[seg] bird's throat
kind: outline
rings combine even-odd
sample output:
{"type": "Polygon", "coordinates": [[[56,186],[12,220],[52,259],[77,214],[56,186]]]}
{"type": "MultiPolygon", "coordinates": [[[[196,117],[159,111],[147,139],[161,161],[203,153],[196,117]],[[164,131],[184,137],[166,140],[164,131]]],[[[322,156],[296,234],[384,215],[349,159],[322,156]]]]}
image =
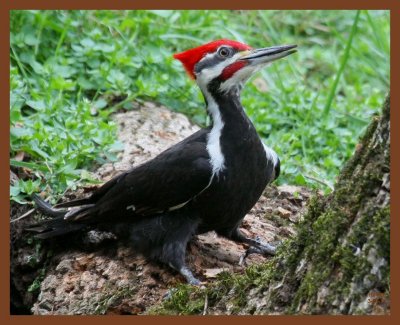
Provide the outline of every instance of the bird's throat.
{"type": "Polygon", "coordinates": [[[249,135],[258,137],[252,124],[246,115],[240,101],[240,88],[234,89],[227,93],[216,92],[208,91],[203,93],[207,103],[207,111],[212,121],[212,125],[207,142],[207,149],[210,156],[210,161],[213,168],[213,175],[217,175],[225,169],[226,165],[226,154],[223,148],[229,145],[234,145],[249,137],[249,135]],[[229,134],[230,143],[223,143],[224,134],[229,134]]]}

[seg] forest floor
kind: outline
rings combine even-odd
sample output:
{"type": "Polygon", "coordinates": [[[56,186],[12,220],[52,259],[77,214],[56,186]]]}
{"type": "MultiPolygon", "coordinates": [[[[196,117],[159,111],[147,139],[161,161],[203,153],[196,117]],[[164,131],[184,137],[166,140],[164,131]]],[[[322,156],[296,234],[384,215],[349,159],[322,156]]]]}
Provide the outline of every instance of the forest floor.
{"type": "MultiPolygon", "coordinates": [[[[146,313],[150,307],[157,306],[170,289],[185,281],[182,277],[167,266],[152,262],[137,254],[132,247],[123,246],[112,234],[91,231],[82,239],[71,238],[62,244],[43,243],[26,239],[21,230],[24,225],[31,223],[35,215],[12,223],[11,231],[12,239],[11,261],[12,291],[11,299],[16,313],[29,310],[34,314],[139,314],[146,313]]],[[[117,113],[112,117],[118,125],[118,136],[120,141],[124,143],[124,149],[119,155],[117,163],[109,163],[100,167],[94,174],[95,178],[105,181],[130,167],[141,163],[153,157],[170,146],[198,130],[184,115],[173,112],[148,102],[132,111],[117,113]]],[[[258,237],[272,244],[281,242],[295,234],[295,225],[301,218],[306,204],[312,193],[304,187],[286,185],[277,187],[271,184],[265,191],[257,203],[244,219],[242,230],[246,235],[253,238],[258,237]]],[[[247,245],[234,243],[211,232],[195,237],[189,245],[187,252],[187,263],[196,276],[206,284],[215,280],[222,271],[240,273],[244,272],[246,266],[267,261],[268,257],[252,255],[247,258],[245,265],[239,265],[240,258],[247,249],[247,245]]],[[[67,199],[85,196],[93,190],[93,186],[65,193],[67,199]]],[[[13,204],[10,213],[13,221],[30,208],[13,204]]]]}

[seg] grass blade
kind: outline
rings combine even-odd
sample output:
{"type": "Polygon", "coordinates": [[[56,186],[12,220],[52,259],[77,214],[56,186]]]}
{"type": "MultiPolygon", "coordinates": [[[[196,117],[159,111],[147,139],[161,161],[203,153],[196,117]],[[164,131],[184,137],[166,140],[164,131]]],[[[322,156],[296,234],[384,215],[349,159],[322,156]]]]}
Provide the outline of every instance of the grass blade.
{"type": "Polygon", "coordinates": [[[360,14],[361,10],[357,10],[352,27],[351,31],[345,50],[341,63],[330,91],[325,107],[324,106],[323,117],[325,118],[327,117],[330,111],[333,100],[336,93],[337,87],[342,74],[344,70],[349,57],[350,51],[351,49],[354,36],[356,34],[357,26],[359,19],[360,14]]]}
{"type": "Polygon", "coordinates": [[[10,166],[16,167],[20,167],[27,168],[32,170],[36,170],[44,172],[48,172],[50,170],[45,166],[30,162],[25,162],[12,159],[10,159],[10,166]]]}

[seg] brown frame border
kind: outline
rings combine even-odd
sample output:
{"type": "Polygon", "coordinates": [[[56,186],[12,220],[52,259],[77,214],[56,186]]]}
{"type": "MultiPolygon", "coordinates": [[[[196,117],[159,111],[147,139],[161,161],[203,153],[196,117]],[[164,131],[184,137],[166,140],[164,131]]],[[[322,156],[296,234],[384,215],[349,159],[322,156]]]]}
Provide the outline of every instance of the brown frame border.
{"type": "MultiPolygon", "coordinates": [[[[396,89],[400,83],[399,64],[395,57],[400,58],[399,43],[400,19],[400,0],[335,0],[334,2],[310,0],[283,0],[271,2],[228,0],[204,0],[200,3],[175,0],[165,0],[158,3],[144,0],[119,0],[115,1],[99,0],[91,3],[80,0],[68,0],[62,3],[52,0],[3,0],[0,5],[0,34],[3,44],[9,44],[9,10],[16,9],[387,9],[391,11],[391,88],[396,89]]],[[[9,270],[10,265],[9,254],[9,187],[8,179],[9,173],[9,108],[9,51],[2,50],[0,60],[3,81],[0,86],[3,109],[1,109],[0,146],[1,152],[0,179],[3,180],[0,187],[2,236],[0,238],[0,249],[2,264],[0,277],[2,293],[0,318],[4,324],[29,322],[35,324],[48,324],[55,321],[66,324],[72,320],[79,322],[102,324],[115,320],[119,322],[132,322],[132,318],[121,316],[12,316],[9,312],[10,289],[9,284],[10,277],[9,270]]],[[[247,320],[258,324],[266,322],[289,323],[320,324],[321,322],[332,323],[337,321],[349,323],[353,322],[376,325],[377,322],[394,323],[399,323],[398,303],[400,299],[398,276],[392,276],[399,273],[399,259],[394,258],[400,244],[398,215],[400,210],[397,204],[391,204],[391,221],[392,225],[391,242],[391,315],[385,316],[278,316],[274,317],[262,316],[249,316],[237,317],[221,316],[217,318],[208,316],[204,319],[200,317],[184,316],[170,316],[162,317],[161,321],[177,323],[213,321],[235,323],[240,323],[247,320]]],[[[399,167],[399,131],[396,127],[392,130],[391,165],[399,167]]],[[[397,202],[398,190],[399,168],[395,167],[392,171],[392,184],[391,188],[392,202],[397,202]]],[[[399,96],[397,92],[392,92],[391,97],[392,104],[391,115],[391,122],[398,119],[399,96]]],[[[161,320],[157,316],[140,317],[140,322],[157,322],[161,320]]]]}

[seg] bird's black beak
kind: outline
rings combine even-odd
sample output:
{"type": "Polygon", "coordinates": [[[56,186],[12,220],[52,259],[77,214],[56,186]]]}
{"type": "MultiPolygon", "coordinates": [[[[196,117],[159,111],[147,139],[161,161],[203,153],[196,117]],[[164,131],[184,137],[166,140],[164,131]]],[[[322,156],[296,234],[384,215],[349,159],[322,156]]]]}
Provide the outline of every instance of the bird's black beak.
{"type": "Polygon", "coordinates": [[[248,62],[250,64],[254,65],[265,64],[287,56],[298,51],[296,49],[297,45],[283,45],[281,46],[276,46],[246,51],[243,56],[238,60],[243,60],[248,62]]]}

